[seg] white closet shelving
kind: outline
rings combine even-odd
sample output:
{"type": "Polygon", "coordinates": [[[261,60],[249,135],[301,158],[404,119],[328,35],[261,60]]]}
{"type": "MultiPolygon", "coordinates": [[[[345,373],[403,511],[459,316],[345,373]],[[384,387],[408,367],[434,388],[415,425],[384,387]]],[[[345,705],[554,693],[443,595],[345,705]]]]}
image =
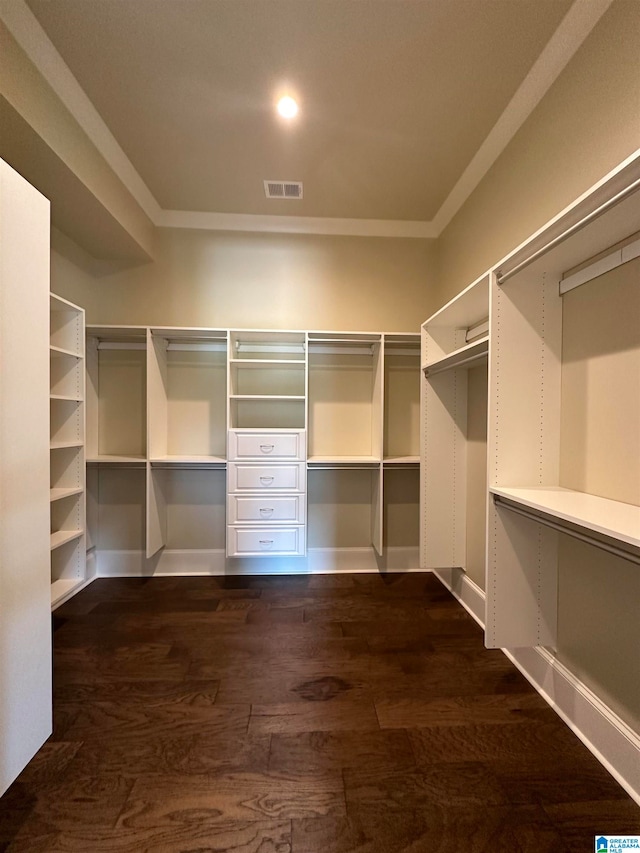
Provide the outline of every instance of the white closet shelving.
{"type": "Polygon", "coordinates": [[[638,456],[640,377],[637,366],[640,355],[640,265],[636,250],[640,225],[639,162],[632,160],[599,184],[499,264],[492,286],[492,322],[489,474],[490,478],[489,535],[487,578],[487,644],[491,646],[555,645],[557,640],[558,536],[565,534],[634,562],[640,562],[640,463],[638,456]],[[601,313],[578,346],[569,340],[563,310],[565,299],[598,300],[601,313]],[[623,347],[618,340],[623,326],[606,332],[606,293],[620,301],[609,306],[630,329],[623,347]],[[626,378],[618,376],[616,351],[621,348],[630,351],[626,378]],[[615,452],[623,456],[618,477],[614,476],[612,463],[615,452]],[[621,390],[607,403],[607,387],[621,390]]]}
{"type": "Polygon", "coordinates": [[[86,549],[85,448],[85,385],[84,310],[54,294],[50,294],[50,501],[51,605],[55,608],[84,586],[92,578],[87,576],[86,549]]]}
{"type": "Polygon", "coordinates": [[[373,551],[382,556],[395,547],[405,566],[416,564],[419,461],[419,338],[418,334],[241,330],[159,327],[88,327],[91,518],[92,542],[125,572],[140,570],[139,551],[151,566],[180,559],[185,571],[224,571],[225,560],[264,557],[288,571],[306,570],[308,559],[331,569],[338,552],[346,559],[357,559],[356,552],[374,567],[373,551]],[[123,549],[114,549],[116,528],[124,526],[123,549]],[[132,502],[124,524],[123,500],[132,502]]]}
{"type": "Polygon", "coordinates": [[[471,550],[482,557],[486,574],[486,644],[491,647],[556,646],[557,635],[559,537],[565,536],[629,562],[640,563],[640,156],[629,159],[423,324],[422,474],[421,566],[468,570],[471,550]],[[487,391],[468,379],[488,359],[487,391]],[[487,420],[487,435],[481,435],[481,420],[487,420]],[[574,300],[563,318],[564,301],[574,300]],[[488,417],[483,418],[483,404],[488,403],[488,417]]]}
{"type": "MultiPolygon", "coordinates": [[[[423,464],[421,490],[421,566],[432,568],[469,568],[471,531],[485,526],[485,483],[478,484],[470,464],[471,439],[477,442],[480,456],[484,453],[485,465],[481,457],[474,469],[486,467],[486,455],[483,444],[486,439],[486,414],[483,431],[482,411],[478,414],[470,410],[469,369],[480,366],[486,383],[486,368],[488,353],[489,286],[492,275],[485,273],[424,323],[422,327],[423,408],[422,425],[423,464]],[[479,435],[471,434],[470,422],[477,423],[479,435]]],[[[475,551],[485,551],[481,541],[473,546],[475,551]]],[[[475,559],[485,562],[484,555],[475,559]]]]}

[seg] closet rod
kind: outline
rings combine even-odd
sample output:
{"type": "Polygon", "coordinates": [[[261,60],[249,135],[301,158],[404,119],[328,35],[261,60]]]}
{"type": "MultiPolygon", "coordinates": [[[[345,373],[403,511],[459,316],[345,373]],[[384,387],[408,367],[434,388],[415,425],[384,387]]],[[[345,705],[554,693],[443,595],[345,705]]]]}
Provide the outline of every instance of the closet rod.
{"type": "MultiPolygon", "coordinates": [[[[355,341],[352,346],[347,346],[334,344],[310,342],[309,351],[318,354],[349,354],[358,355],[358,354],[371,356],[374,351],[374,345],[359,341],[355,341]]],[[[350,342],[341,342],[345,344],[350,342]]]]}
{"type": "Polygon", "coordinates": [[[225,342],[208,342],[204,341],[196,342],[179,342],[169,340],[166,349],[169,351],[183,351],[222,352],[226,352],[227,346],[225,342]]]}
{"type": "Polygon", "coordinates": [[[423,371],[426,379],[439,373],[454,369],[456,369],[475,362],[479,363],[488,359],[488,355],[485,351],[484,353],[472,355],[455,363],[454,365],[449,365],[442,367],[438,367],[437,362],[433,368],[427,365],[423,369],[423,371]]]}
{"type": "Polygon", "coordinates": [[[541,524],[578,540],[594,546],[615,556],[640,565],[640,556],[625,550],[617,546],[609,544],[585,533],[581,533],[570,528],[522,508],[502,499],[499,495],[494,495],[494,504],[516,514],[541,524]]]}
{"type": "Polygon", "coordinates": [[[99,341],[97,348],[99,350],[123,350],[127,351],[136,350],[146,350],[146,343],[126,342],[103,341],[99,341]]]}
{"type": "Polygon", "coordinates": [[[640,177],[631,184],[595,209],[537,250],[532,253],[512,268],[504,272],[500,270],[496,271],[497,284],[502,285],[509,279],[543,255],[560,244],[586,226],[640,188],[640,177]]]}

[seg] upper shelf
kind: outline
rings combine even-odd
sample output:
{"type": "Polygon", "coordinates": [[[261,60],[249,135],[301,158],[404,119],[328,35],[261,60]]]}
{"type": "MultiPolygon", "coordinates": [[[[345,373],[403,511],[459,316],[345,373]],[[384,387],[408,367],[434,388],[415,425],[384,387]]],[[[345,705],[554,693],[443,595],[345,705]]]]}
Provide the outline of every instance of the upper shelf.
{"type": "Polygon", "coordinates": [[[438,360],[428,364],[424,367],[425,375],[430,376],[448,370],[461,367],[470,368],[479,363],[487,359],[489,339],[487,335],[477,340],[460,348],[438,360]]]}
{"type": "Polygon", "coordinates": [[[469,328],[487,318],[489,310],[489,289],[490,275],[488,271],[468,286],[441,308],[424,323],[422,327],[442,327],[469,328]]]}
{"type": "Polygon", "coordinates": [[[490,492],[506,501],[528,509],[535,514],[551,516],[560,523],[564,522],[610,538],[635,548],[640,548],[640,507],[633,505],[559,487],[508,488],[502,487],[491,487],[490,492]]]}

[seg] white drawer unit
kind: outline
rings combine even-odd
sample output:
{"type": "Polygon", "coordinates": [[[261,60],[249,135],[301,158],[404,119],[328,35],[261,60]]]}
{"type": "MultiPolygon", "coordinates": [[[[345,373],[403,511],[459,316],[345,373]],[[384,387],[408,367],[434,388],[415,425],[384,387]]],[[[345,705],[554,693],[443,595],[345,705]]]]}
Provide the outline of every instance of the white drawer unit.
{"type": "Polygon", "coordinates": [[[303,556],[305,552],[305,528],[300,526],[256,527],[228,526],[228,556],[260,556],[264,555],[287,556],[303,556]]]}
{"type": "Polygon", "coordinates": [[[299,460],[304,461],[306,457],[305,431],[292,431],[288,432],[278,431],[242,431],[230,430],[229,436],[228,459],[233,460],[244,460],[265,458],[283,460],[299,460]]]}
{"type": "Polygon", "coordinates": [[[281,491],[294,492],[304,492],[306,487],[306,463],[282,463],[269,465],[245,463],[228,463],[228,493],[243,492],[281,491]]]}
{"type": "Polygon", "coordinates": [[[262,496],[229,494],[227,511],[229,524],[244,524],[251,523],[280,524],[285,523],[304,524],[306,512],[306,503],[304,494],[280,495],[266,495],[262,496]]]}

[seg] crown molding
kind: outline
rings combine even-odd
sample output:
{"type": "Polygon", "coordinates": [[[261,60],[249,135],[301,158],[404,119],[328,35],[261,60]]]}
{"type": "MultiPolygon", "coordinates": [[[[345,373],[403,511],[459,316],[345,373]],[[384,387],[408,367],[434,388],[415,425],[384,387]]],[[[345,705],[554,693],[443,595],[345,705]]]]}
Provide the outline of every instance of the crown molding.
{"type": "Polygon", "coordinates": [[[210,230],[323,235],[427,239],[436,237],[432,223],[424,221],[379,220],[367,219],[327,218],[296,216],[265,215],[171,211],[164,210],[156,223],[159,227],[210,230]]]}
{"type": "Polygon", "coordinates": [[[562,21],[494,126],[431,221],[370,220],[163,210],[110,131],[24,0],[0,0],[0,17],[30,60],[42,75],[156,227],[310,234],[430,239],[439,237],[539,103],[614,0],[575,0],[562,21]]]}
{"type": "Polygon", "coordinates": [[[432,221],[437,237],[441,234],[481,181],[556,80],[610,5],[614,0],[576,0],[565,16],[498,120],[474,156],[432,221]]]}

